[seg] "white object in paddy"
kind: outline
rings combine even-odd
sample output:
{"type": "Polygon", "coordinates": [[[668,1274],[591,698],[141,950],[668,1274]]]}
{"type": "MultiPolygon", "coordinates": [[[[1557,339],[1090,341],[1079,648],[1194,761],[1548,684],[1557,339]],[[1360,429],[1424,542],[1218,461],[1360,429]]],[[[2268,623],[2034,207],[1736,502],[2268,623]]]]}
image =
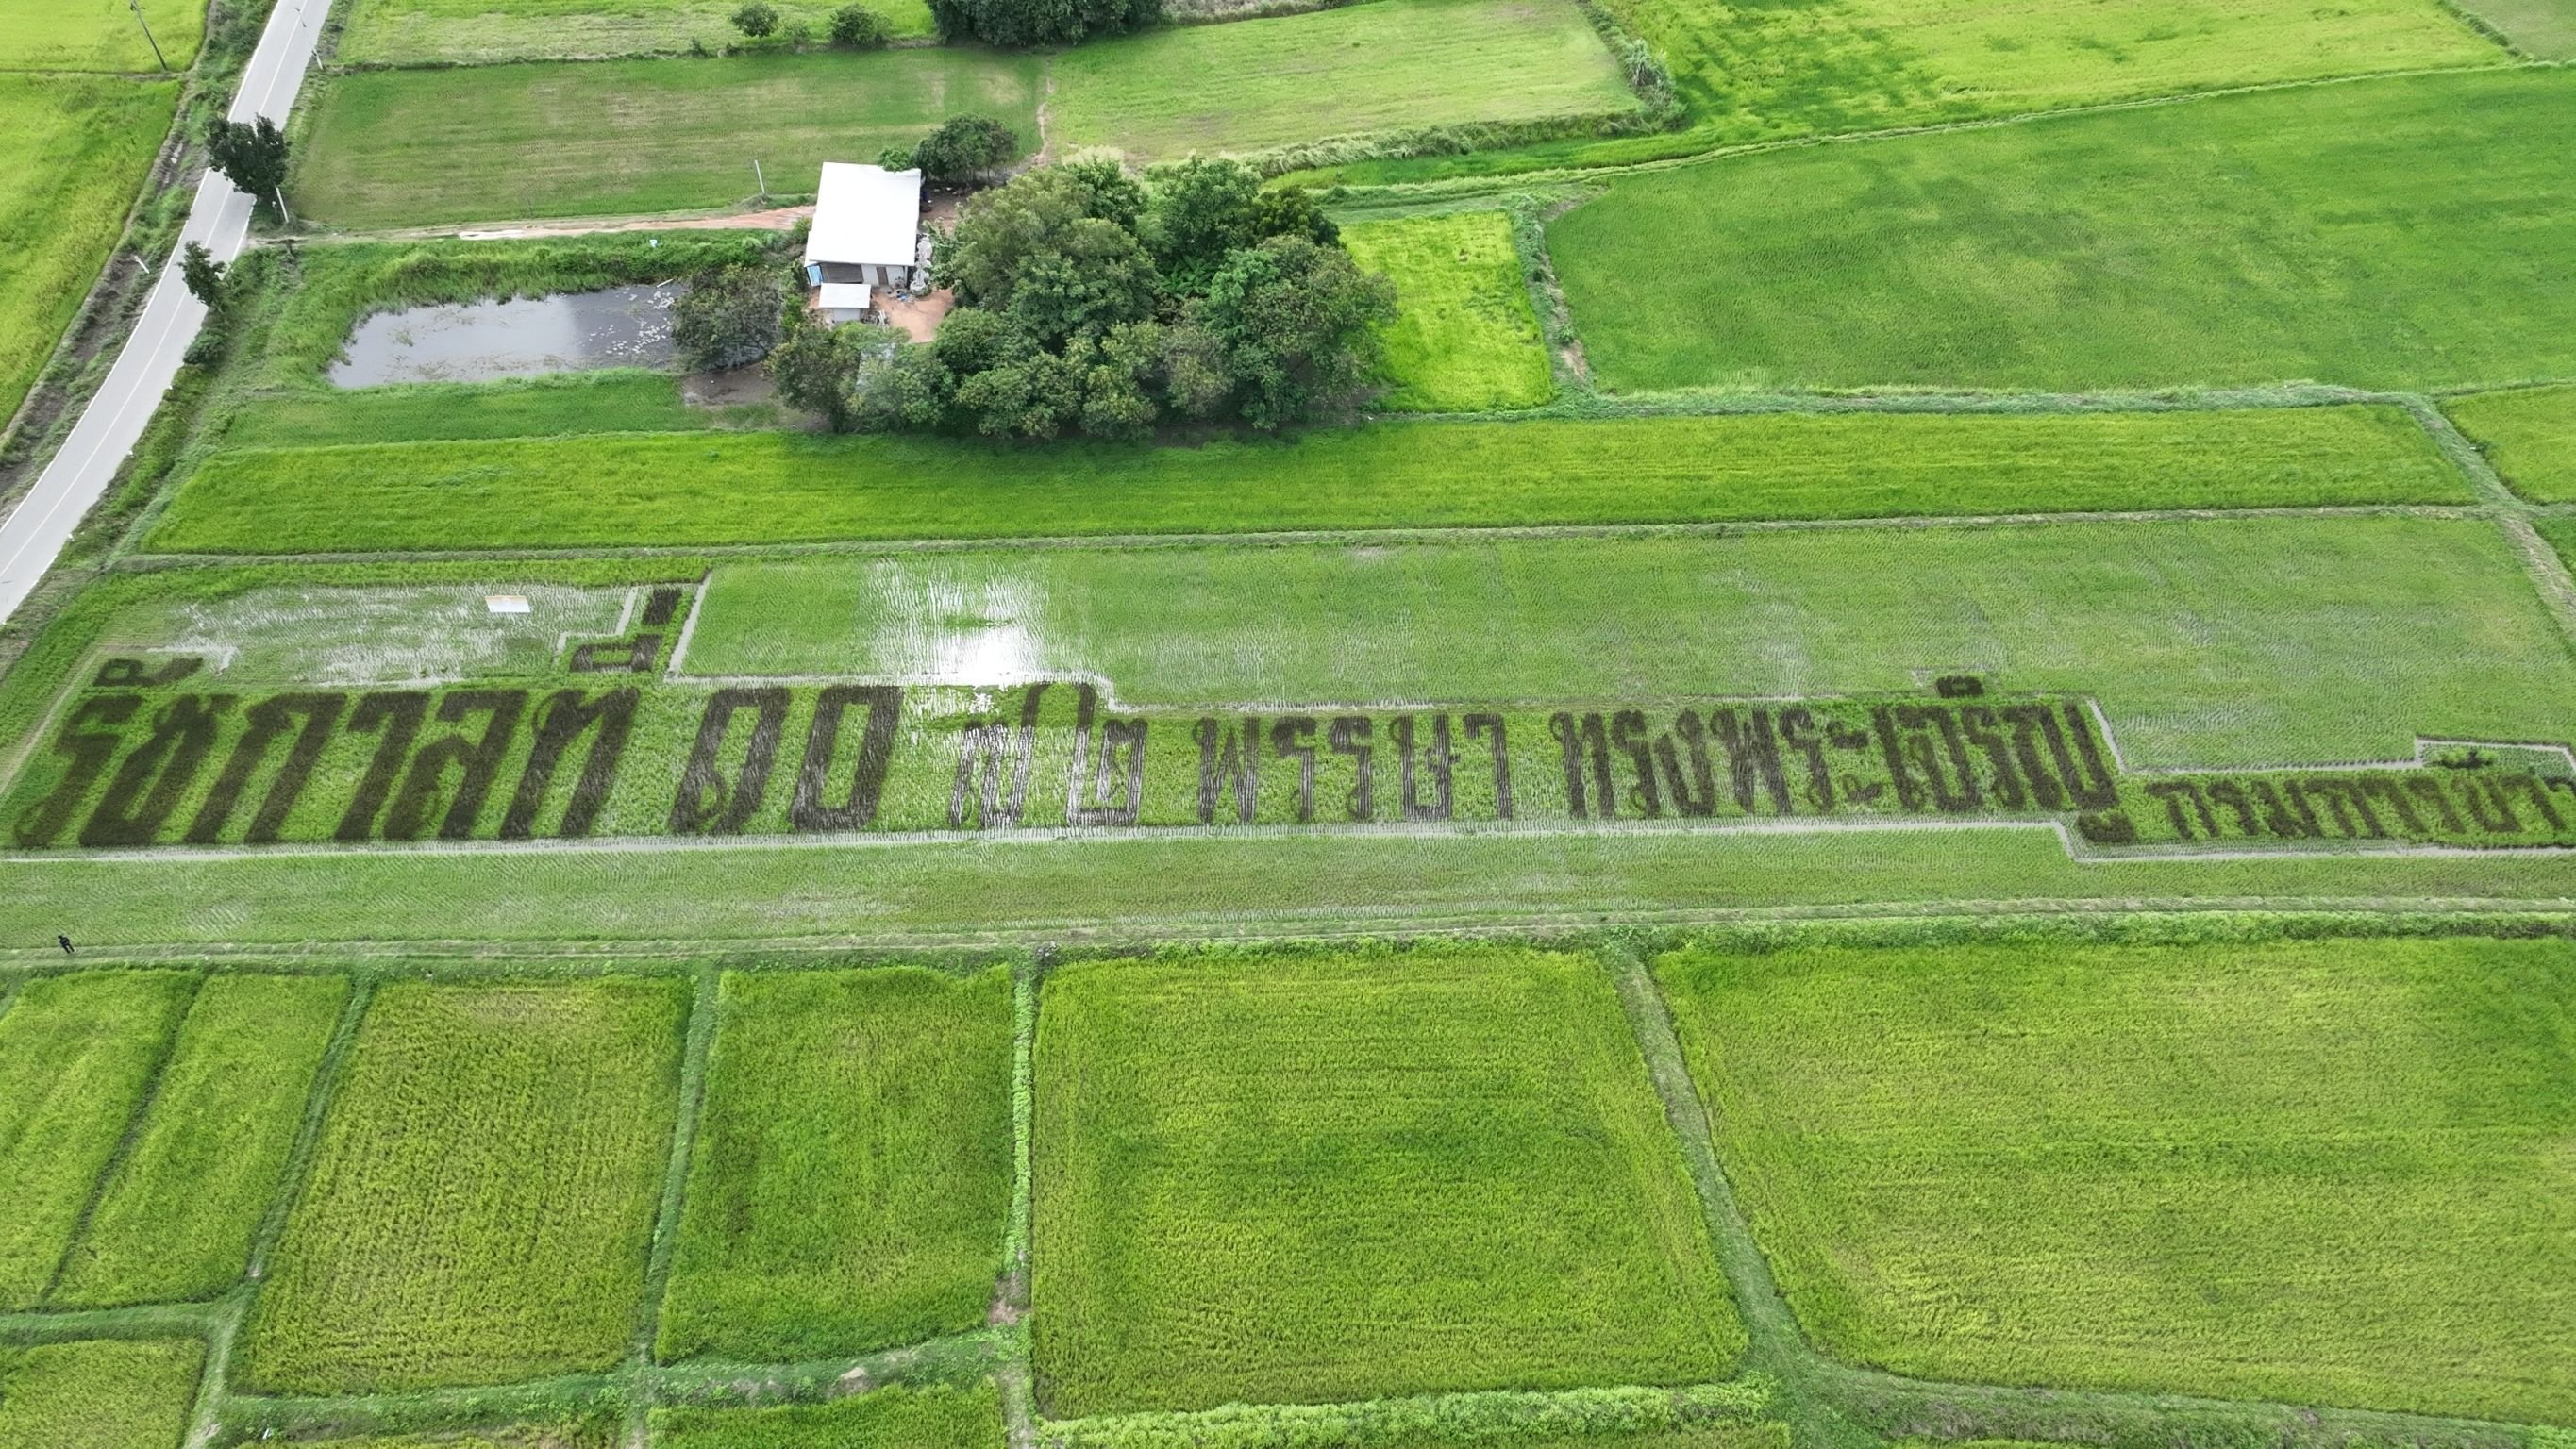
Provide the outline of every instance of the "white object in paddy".
{"type": "Polygon", "coordinates": [[[533,612],[530,600],[526,596],[508,595],[490,595],[485,598],[487,610],[492,615],[527,615],[533,612]]]}

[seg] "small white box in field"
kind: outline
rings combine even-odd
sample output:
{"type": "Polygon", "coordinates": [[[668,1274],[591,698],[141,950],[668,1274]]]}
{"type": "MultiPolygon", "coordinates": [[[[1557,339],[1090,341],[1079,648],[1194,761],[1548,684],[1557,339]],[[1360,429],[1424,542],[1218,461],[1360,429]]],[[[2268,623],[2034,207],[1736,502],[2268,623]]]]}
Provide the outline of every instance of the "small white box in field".
{"type": "Polygon", "coordinates": [[[495,615],[526,615],[532,613],[532,605],[526,596],[504,595],[490,595],[485,600],[488,612],[495,615]]]}

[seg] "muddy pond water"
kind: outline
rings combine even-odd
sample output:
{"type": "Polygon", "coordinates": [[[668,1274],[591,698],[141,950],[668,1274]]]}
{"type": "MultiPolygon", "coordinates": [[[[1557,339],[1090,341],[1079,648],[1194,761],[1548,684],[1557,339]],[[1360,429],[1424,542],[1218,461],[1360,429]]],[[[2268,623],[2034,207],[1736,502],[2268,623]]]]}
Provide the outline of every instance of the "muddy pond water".
{"type": "Polygon", "coordinates": [[[534,298],[423,306],[371,316],[359,325],[328,377],[343,388],[414,382],[470,382],[617,367],[668,367],[675,360],[670,311],[683,286],[676,282],[534,298]]]}

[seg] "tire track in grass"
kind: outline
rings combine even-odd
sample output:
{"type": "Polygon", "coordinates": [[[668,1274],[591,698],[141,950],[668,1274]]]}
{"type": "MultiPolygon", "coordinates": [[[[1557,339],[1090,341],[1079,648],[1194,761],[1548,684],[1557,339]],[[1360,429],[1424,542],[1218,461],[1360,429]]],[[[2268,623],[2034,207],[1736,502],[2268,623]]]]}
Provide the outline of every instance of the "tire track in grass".
{"type": "Polygon", "coordinates": [[[651,1241],[630,1365],[636,1383],[627,1403],[626,1430],[628,1449],[647,1449],[649,1435],[648,1416],[655,1398],[649,1376],[653,1366],[653,1348],[672,1271],[689,1170],[700,1118],[713,1039],[719,1025],[719,968],[710,962],[697,967],[679,1075],[678,1098],[664,1180],[651,1241]]]}

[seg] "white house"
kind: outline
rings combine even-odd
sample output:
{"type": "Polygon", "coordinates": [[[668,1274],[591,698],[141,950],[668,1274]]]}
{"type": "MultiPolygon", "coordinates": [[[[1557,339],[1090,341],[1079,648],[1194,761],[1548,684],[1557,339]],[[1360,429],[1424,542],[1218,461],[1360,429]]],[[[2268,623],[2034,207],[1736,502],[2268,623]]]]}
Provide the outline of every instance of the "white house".
{"type": "MultiPolygon", "coordinates": [[[[804,257],[809,283],[820,290],[851,286],[900,289],[906,286],[919,256],[922,177],[920,170],[889,171],[876,165],[827,163],[822,168],[816,208],[804,257]]],[[[820,300],[827,308],[851,300],[851,294],[844,292],[820,300]]]]}

